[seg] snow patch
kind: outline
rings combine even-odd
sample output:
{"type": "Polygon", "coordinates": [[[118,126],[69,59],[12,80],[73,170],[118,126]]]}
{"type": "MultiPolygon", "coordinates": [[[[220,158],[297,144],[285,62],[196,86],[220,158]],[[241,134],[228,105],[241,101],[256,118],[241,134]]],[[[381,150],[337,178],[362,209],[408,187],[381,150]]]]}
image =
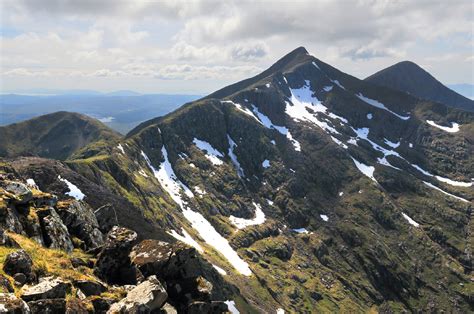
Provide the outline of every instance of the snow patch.
{"type": "Polygon", "coordinates": [[[390,140],[384,139],[385,144],[386,144],[391,147],[394,148],[396,148],[400,146],[400,141],[398,142],[391,142],[390,140]]]}
{"type": "Polygon", "coordinates": [[[146,154],[142,151],[141,153],[150,168],[162,186],[168,193],[175,203],[181,207],[184,217],[188,220],[204,241],[213,247],[224,256],[235,269],[240,273],[249,277],[252,273],[247,263],[239,257],[236,251],[231,247],[226,239],[220,235],[204,216],[199,213],[194,211],[188,207],[188,203],[181,196],[182,191],[189,198],[195,197],[191,190],[178,179],[168,159],[168,154],[164,145],[162,151],[164,159],[158,171],[152,166],[150,161],[146,154]]]}
{"type": "Polygon", "coordinates": [[[260,122],[254,114],[248,108],[241,105],[230,100],[224,100],[226,101],[221,101],[221,103],[229,103],[233,105],[240,111],[256,120],[256,121],[260,123],[260,122]]]}
{"type": "Polygon", "coordinates": [[[38,187],[34,180],[35,179],[30,178],[26,180],[27,185],[31,188],[38,189],[38,187]]]}
{"type": "Polygon", "coordinates": [[[330,79],[331,81],[332,82],[341,88],[341,89],[346,90],[346,89],[338,80],[334,80],[330,79]]]}
{"type": "Polygon", "coordinates": [[[139,174],[146,178],[148,178],[148,176],[143,169],[140,169],[138,172],[139,174]]]}
{"type": "Polygon", "coordinates": [[[306,230],[308,229],[303,228],[298,228],[294,229],[290,229],[293,231],[297,233],[303,234],[307,234],[310,233],[306,230]]]}
{"type": "Polygon", "coordinates": [[[413,164],[410,165],[413,167],[424,174],[425,175],[431,177],[435,177],[438,181],[449,184],[449,185],[461,187],[469,187],[473,186],[473,182],[466,182],[451,180],[451,179],[431,174],[431,173],[423,169],[417,165],[413,164]]]}
{"type": "Polygon", "coordinates": [[[115,118],[116,117],[109,116],[107,117],[100,118],[96,119],[103,123],[111,123],[115,118]]]}
{"type": "Polygon", "coordinates": [[[225,276],[226,274],[227,276],[227,272],[223,269],[220,267],[216,265],[212,264],[212,266],[216,269],[218,273],[225,276]]]}
{"type": "Polygon", "coordinates": [[[125,153],[123,146],[120,144],[118,144],[117,147],[124,155],[125,153]]]}
{"type": "Polygon", "coordinates": [[[289,131],[286,127],[282,126],[278,126],[272,123],[272,122],[267,116],[260,112],[256,106],[252,105],[253,112],[257,115],[258,118],[265,127],[277,130],[280,134],[285,135],[289,141],[293,144],[295,151],[301,151],[301,146],[299,142],[294,139],[289,131]]]}
{"type": "Polygon", "coordinates": [[[223,161],[217,157],[224,157],[224,156],[221,152],[216,149],[209,143],[205,141],[195,138],[194,137],[193,142],[199,149],[205,153],[205,157],[214,165],[222,165],[223,161]]]}
{"type": "Polygon", "coordinates": [[[198,186],[196,186],[195,185],[194,190],[198,195],[202,197],[203,195],[207,194],[206,191],[205,191],[198,186]]]}
{"type": "Polygon", "coordinates": [[[83,200],[85,196],[79,188],[75,185],[66,179],[60,177],[62,176],[58,175],[58,179],[66,184],[69,190],[69,192],[64,193],[76,199],[77,200],[83,200]]]}
{"type": "Polygon", "coordinates": [[[334,88],[332,87],[334,86],[331,85],[323,87],[323,90],[326,92],[328,92],[332,90],[334,88]]]}
{"type": "Polygon", "coordinates": [[[370,120],[373,118],[373,115],[370,113],[367,114],[367,119],[370,120]]]}
{"type": "Polygon", "coordinates": [[[469,201],[465,199],[452,194],[445,191],[439,188],[428,182],[424,181],[422,182],[429,187],[430,187],[444,194],[459,200],[463,202],[465,202],[469,203],[469,201]]]}
{"type": "Polygon", "coordinates": [[[179,234],[174,230],[172,230],[169,232],[167,233],[169,234],[179,241],[180,241],[193,247],[200,252],[203,253],[204,251],[200,245],[182,228],[181,231],[183,234],[183,236],[179,234]]]}
{"type": "Polygon", "coordinates": [[[229,146],[228,154],[237,171],[237,173],[239,177],[243,177],[245,176],[244,171],[241,166],[234,152],[235,147],[237,147],[237,145],[232,139],[229,135],[227,135],[229,146]]]}
{"type": "Polygon", "coordinates": [[[253,203],[253,204],[256,210],[255,211],[255,218],[251,219],[248,219],[236,217],[232,215],[228,219],[239,229],[243,229],[249,226],[263,224],[265,221],[265,215],[263,211],[262,210],[260,205],[254,202],[253,203]]]}
{"type": "Polygon", "coordinates": [[[270,142],[272,145],[276,145],[276,144],[275,140],[271,140],[270,142]]]}
{"type": "Polygon", "coordinates": [[[408,222],[408,223],[416,227],[419,227],[419,224],[416,222],[410,217],[404,213],[402,211],[402,215],[408,222]]]}
{"type": "Polygon", "coordinates": [[[356,95],[354,96],[356,96],[363,101],[372,106],[377,108],[382,109],[394,115],[403,120],[407,120],[410,119],[410,116],[403,116],[396,113],[387,108],[385,105],[376,100],[366,97],[360,93],[356,95]]]}
{"type": "Polygon", "coordinates": [[[426,122],[430,125],[440,129],[446,132],[453,133],[455,133],[459,131],[460,130],[460,126],[458,123],[452,122],[452,127],[448,127],[436,124],[433,120],[426,120],[426,122]]]}
{"type": "Polygon", "coordinates": [[[235,304],[235,302],[231,300],[228,300],[224,302],[228,307],[229,312],[232,314],[240,314],[240,313],[236,307],[235,304]]]}
{"type": "Polygon", "coordinates": [[[265,168],[269,168],[270,166],[270,162],[267,158],[267,160],[264,160],[262,163],[262,167],[265,168]]]}
{"type": "Polygon", "coordinates": [[[364,175],[368,177],[375,182],[377,182],[375,178],[374,177],[374,172],[375,168],[373,166],[369,166],[362,163],[358,161],[354,158],[351,155],[351,158],[360,172],[364,174],[364,175]]]}
{"type": "Polygon", "coordinates": [[[413,148],[413,144],[411,143],[409,143],[409,148],[413,148]]]}
{"type": "Polygon", "coordinates": [[[321,214],[320,217],[323,221],[327,222],[329,219],[327,215],[321,214]]]}
{"type": "Polygon", "coordinates": [[[319,67],[313,60],[312,64],[319,70],[321,69],[319,67]]]}

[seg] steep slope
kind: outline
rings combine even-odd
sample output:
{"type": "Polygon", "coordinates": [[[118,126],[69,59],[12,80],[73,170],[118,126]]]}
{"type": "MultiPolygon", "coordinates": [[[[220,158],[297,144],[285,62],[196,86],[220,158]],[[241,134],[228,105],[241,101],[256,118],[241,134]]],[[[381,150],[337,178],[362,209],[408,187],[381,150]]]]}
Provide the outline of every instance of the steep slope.
{"type": "Polygon", "coordinates": [[[375,84],[406,92],[417,97],[441,103],[451,107],[458,108],[469,111],[474,111],[474,101],[455,92],[444,85],[430,74],[415,63],[408,61],[403,61],[380,71],[366,78],[365,81],[375,84]]]}
{"type": "MultiPolygon", "coordinates": [[[[244,297],[256,312],[272,313],[280,308],[292,312],[432,311],[437,310],[469,312],[473,286],[471,279],[472,212],[474,165],[473,150],[474,114],[418,99],[405,93],[356,79],[309,55],[304,48],[298,48],[261,74],[218,91],[203,99],[188,104],[166,116],[150,120],[135,129],[124,138],[98,153],[85,149],[66,163],[69,168],[89,182],[127,200],[131,216],[144,217],[162,237],[173,237],[195,247],[207,260],[218,268],[226,281],[238,286],[240,294],[234,296],[240,312],[250,311],[239,298],[244,297]]],[[[80,180],[70,176],[70,181],[82,190],[87,186],[80,180]]],[[[26,166],[23,171],[36,180],[39,175],[26,166]]],[[[41,188],[46,191],[53,187],[54,182],[45,182],[41,188]]],[[[92,208],[104,205],[99,196],[92,208]]],[[[140,225],[127,225],[141,234],[140,225]]],[[[119,223],[127,223],[127,219],[118,216],[119,223]]]]}
{"type": "Polygon", "coordinates": [[[0,136],[2,140],[0,143],[0,157],[6,157],[29,156],[37,156],[61,160],[65,160],[85,146],[95,142],[99,145],[102,140],[102,145],[107,142],[112,142],[119,139],[120,135],[96,120],[81,114],[66,112],[58,112],[39,117],[19,123],[6,126],[0,128],[0,136]]]}

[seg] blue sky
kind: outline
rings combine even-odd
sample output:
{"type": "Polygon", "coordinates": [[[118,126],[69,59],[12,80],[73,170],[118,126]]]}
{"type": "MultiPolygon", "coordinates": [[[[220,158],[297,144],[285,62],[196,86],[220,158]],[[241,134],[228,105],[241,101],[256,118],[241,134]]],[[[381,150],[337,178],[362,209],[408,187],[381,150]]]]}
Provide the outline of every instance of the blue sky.
{"type": "Polygon", "coordinates": [[[410,60],[419,64],[444,83],[474,83],[473,6],[470,1],[402,0],[314,1],[262,1],[139,0],[135,1],[117,0],[2,0],[1,5],[1,91],[7,91],[37,88],[60,89],[89,89],[108,91],[125,89],[146,92],[205,94],[233,82],[256,74],[296,47],[305,46],[311,54],[343,71],[362,78],[399,61],[410,60]]]}

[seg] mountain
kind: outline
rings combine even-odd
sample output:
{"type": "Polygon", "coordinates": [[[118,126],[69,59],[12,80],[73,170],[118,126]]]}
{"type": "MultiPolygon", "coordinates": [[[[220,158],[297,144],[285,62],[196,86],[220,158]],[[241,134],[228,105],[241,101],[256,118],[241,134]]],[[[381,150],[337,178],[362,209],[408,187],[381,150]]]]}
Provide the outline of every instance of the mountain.
{"type": "Polygon", "coordinates": [[[474,101],[457,93],[440,82],[430,74],[415,63],[408,61],[403,61],[382,70],[366,78],[365,81],[375,84],[406,92],[417,97],[445,104],[445,105],[470,111],[474,111],[474,101]]]}
{"type": "MultiPolygon", "coordinates": [[[[142,123],[124,137],[97,150],[88,145],[65,162],[28,157],[2,160],[22,180],[34,179],[39,189],[63,199],[72,194],[100,214],[103,207],[120,210],[108,220],[136,231],[139,237],[171,242],[183,242],[194,248],[204,260],[218,270],[210,300],[227,300],[229,309],[235,307],[242,313],[321,312],[472,312],[472,213],[474,166],[474,114],[355,78],[310,55],[301,47],[282,58],[261,74],[221,89],[204,98],[188,103],[171,113],[142,123]],[[60,178],[66,178],[71,185],[64,185],[60,178]]],[[[148,278],[147,273],[130,278],[128,272],[118,269],[117,273],[129,284],[148,278]]],[[[194,299],[172,305],[184,308],[194,305],[194,299]]],[[[142,252],[144,257],[157,256],[152,247],[142,252]]]]}
{"type": "Polygon", "coordinates": [[[113,142],[119,139],[120,135],[94,119],[78,113],[62,112],[57,112],[0,128],[0,136],[2,140],[0,144],[0,156],[5,157],[28,156],[37,156],[62,160],[67,159],[84,147],[94,142],[113,142]]]}

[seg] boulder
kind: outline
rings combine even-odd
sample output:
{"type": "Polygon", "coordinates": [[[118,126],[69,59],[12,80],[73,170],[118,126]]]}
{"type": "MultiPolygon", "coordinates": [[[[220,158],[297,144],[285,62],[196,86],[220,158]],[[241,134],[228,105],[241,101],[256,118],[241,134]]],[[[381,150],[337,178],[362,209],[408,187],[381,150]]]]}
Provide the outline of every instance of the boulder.
{"type": "Polygon", "coordinates": [[[84,241],[87,249],[99,247],[104,244],[104,237],[102,233],[99,229],[99,225],[92,208],[82,201],[72,200],[73,201],[60,202],[57,207],[57,211],[63,222],[69,231],[69,233],[84,241]]]}
{"type": "Polygon", "coordinates": [[[48,299],[65,298],[66,294],[70,287],[69,283],[65,282],[59,278],[47,277],[42,278],[38,284],[33,286],[27,286],[23,287],[22,292],[21,298],[26,301],[30,301],[44,299],[48,299]]]}
{"type": "Polygon", "coordinates": [[[155,275],[164,280],[180,279],[187,278],[194,278],[203,274],[201,260],[198,253],[194,248],[180,242],[171,244],[156,240],[145,240],[134,247],[130,254],[131,261],[141,272],[146,277],[155,275]]]}
{"type": "Polygon", "coordinates": [[[28,305],[31,311],[31,313],[52,314],[61,313],[65,313],[66,309],[66,300],[62,298],[59,298],[55,299],[42,299],[28,302],[28,305]]]}
{"type": "Polygon", "coordinates": [[[20,182],[12,181],[8,181],[4,183],[4,189],[9,192],[15,195],[15,198],[13,199],[12,200],[14,204],[18,204],[20,205],[25,204],[32,200],[33,196],[32,192],[28,187],[27,185],[20,182]]]}
{"type": "Polygon", "coordinates": [[[31,258],[26,251],[22,250],[18,250],[7,255],[4,263],[3,270],[8,274],[12,276],[18,273],[22,273],[26,275],[29,281],[34,280],[34,274],[32,270],[33,263],[31,258]]]}
{"type": "Polygon", "coordinates": [[[160,309],[165,302],[168,296],[166,291],[156,276],[151,276],[145,281],[136,286],[135,288],[128,292],[126,297],[120,301],[112,305],[107,313],[149,313],[152,311],[160,309]]]}
{"type": "Polygon", "coordinates": [[[3,293],[14,292],[14,289],[9,279],[5,276],[1,274],[0,275],[0,293],[3,293]]]}
{"type": "Polygon", "coordinates": [[[56,211],[52,206],[47,209],[36,211],[39,217],[43,232],[43,237],[46,245],[50,248],[60,249],[70,253],[74,248],[72,241],[67,228],[63,223],[56,211]]]}
{"type": "MultiPolygon", "coordinates": [[[[27,304],[21,299],[17,298],[14,293],[0,293],[0,313],[7,313],[24,314],[31,313],[29,308],[27,304]]],[[[35,313],[37,312],[32,312],[35,313]]]]}
{"type": "Polygon", "coordinates": [[[129,254],[132,248],[135,244],[137,240],[137,233],[126,228],[116,226],[107,234],[107,239],[99,255],[94,268],[94,273],[101,279],[110,284],[136,284],[136,268],[131,265],[129,254]]]}
{"type": "Polygon", "coordinates": [[[95,295],[99,295],[107,290],[105,286],[101,283],[97,281],[87,280],[76,280],[74,281],[73,282],[73,286],[79,289],[86,297],[88,296],[95,295]]]}

